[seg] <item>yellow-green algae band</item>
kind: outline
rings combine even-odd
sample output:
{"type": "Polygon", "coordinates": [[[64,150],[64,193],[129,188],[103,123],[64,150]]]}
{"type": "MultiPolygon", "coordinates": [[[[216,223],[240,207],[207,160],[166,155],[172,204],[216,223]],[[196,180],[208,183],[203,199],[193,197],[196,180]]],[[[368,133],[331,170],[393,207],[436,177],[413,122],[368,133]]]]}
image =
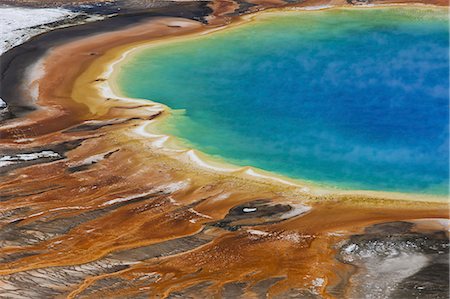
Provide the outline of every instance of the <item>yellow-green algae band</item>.
{"type": "MultiPolygon", "coordinates": [[[[171,55],[171,59],[167,60],[161,59],[161,57],[158,57],[159,54],[164,55],[164,53],[168,54],[177,54],[175,50],[180,50],[178,46],[183,45],[183,54],[186,50],[188,55],[189,53],[190,46],[194,43],[198,45],[199,42],[203,43],[204,42],[206,46],[208,46],[208,42],[212,43],[216,42],[220,43],[220,38],[227,38],[230,36],[238,36],[244,34],[247,29],[246,26],[252,28],[249,30],[259,30],[254,28],[255,27],[262,26],[263,27],[268,24],[272,24],[273,18],[282,17],[285,19],[293,18],[289,21],[298,21],[298,17],[303,19],[297,23],[304,24],[304,23],[308,24],[308,20],[303,20],[308,17],[309,17],[314,19],[318,17],[323,17],[319,14],[324,13],[330,13],[342,16],[344,16],[348,19],[352,20],[351,15],[350,18],[347,14],[355,15],[357,20],[359,18],[367,17],[367,13],[371,12],[375,12],[380,15],[380,17],[383,21],[383,26],[387,26],[390,24],[385,20],[392,20],[388,17],[394,16],[406,24],[404,30],[414,30],[420,33],[419,29],[425,26],[425,30],[429,30],[438,29],[437,31],[441,30],[442,26],[445,22],[443,17],[445,13],[444,14],[444,10],[426,7],[424,8],[396,8],[388,8],[364,9],[336,9],[320,12],[289,12],[287,13],[283,12],[267,13],[259,15],[256,19],[257,21],[249,24],[238,27],[234,27],[228,30],[212,34],[206,35],[197,35],[188,39],[187,38],[175,39],[164,42],[158,43],[150,43],[146,46],[141,48],[140,49],[138,56],[133,55],[132,59],[128,59],[121,64],[121,72],[115,75],[122,77],[127,72],[122,69],[129,67],[133,68],[133,63],[137,61],[142,55],[146,54],[157,55],[155,56],[151,56],[155,59],[150,59],[149,68],[153,68],[155,64],[160,64],[165,65],[165,63],[171,63],[175,61],[177,66],[181,66],[182,61],[175,56],[171,55]],[[410,19],[417,19],[418,14],[420,14],[422,21],[415,21],[410,19]],[[269,20],[269,23],[266,21],[269,20]]],[[[185,123],[191,124],[197,120],[192,117],[180,116],[173,118],[176,123],[181,121],[184,125],[185,123]]],[[[442,196],[432,196],[428,195],[419,195],[420,199],[424,199],[425,198],[435,200],[445,200],[446,198],[442,196]]],[[[149,96],[140,96],[140,98],[150,98],[156,101],[161,101],[165,104],[169,104],[170,107],[175,108],[180,108],[175,105],[171,105],[163,100],[157,97],[149,96]]],[[[158,82],[157,85],[161,87],[161,82],[157,81],[153,82],[146,82],[149,83],[145,89],[150,91],[161,92],[157,88],[146,88],[151,86],[151,84],[156,84],[155,82],[158,82]]],[[[255,163],[238,163],[243,161],[241,159],[240,161],[227,158],[227,161],[235,162],[235,164],[245,165],[246,164],[255,165],[255,163]]],[[[406,198],[416,197],[417,195],[413,196],[412,194],[397,194],[393,197],[408,197],[406,198]]],[[[168,133],[167,127],[173,125],[174,122],[165,122],[163,132],[168,133]]],[[[180,136],[179,131],[179,126],[176,126],[171,132],[169,129],[169,133],[175,133],[175,135],[180,136]]],[[[418,190],[413,188],[412,190],[399,190],[403,191],[419,193],[424,191],[422,190],[418,190]]],[[[197,50],[201,52],[202,60],[205,56],[202,54],[207,54],[204,47],[198,47],[204,50],[197,50]]],[[[347,29],[350,30],[354,29],[355,24],[350,21],[347,29]]],[[[180,90],[184,90],[184,88],[176,88],[175,89],[173,85],[171,89],[168,88],[164,90],[167,90],[175,91],[180,90]]],[[[343,187],[349,190],[351,186],[343,184],[339,184],[339,188],[343,187]]],[[[169,72],[177,72],[179,68],[171,68],[166,70],[169,72]]],[[[326,189],[336,192],[337,190],[328,184],[326,189]]],[[[376,28],[379,24],[375,22],[366,26],[370,27],[371,26],[376,28]]],[[[218,134],[214,134],[218,138],[227,139],[229,138],[221,138],[225,135],[218,134]]],[[[191,73],[192,77],[191,81],[195,81],[196,75],[193,73],[191,73]]],[[[210,155],[211,152],[201,147],[199,148],[210,155]]],[[[149,78],[155,79],[151,74],[144,75],[149,78]]],[[[433,193],[438,193],[440,192],[435,192],[431,189],[426,191],[433,193]]],[[[332,20],[333,18],[327,15],[326,19],[332,20]]],[[[343,193],[355,193],[348,190],[343,193]]],[[[306,181],[300,177],[302,184],[306,181]]],[[[282,22],[278,22],[277,24],[282,27],[282,22]]],[[[184,103],[189,102],[189,104],[192,100],[190,101],[179,101],[184,103]]],[[[178,76],[172,76],[170,79],[172,80],[178,76]]],[[[316,186],[318,180],[313,180],[316,186]]],[[[386,189],[390,191],[388,187],[384,189],[379,189],[385,191],[386,189]]],[[[358,191],[358,193],[368,193],[366,192],[358,191]]],[[[310,19],[310,24],[315,24],[310,19]]],[[[358,185],[357,187],[352,189],[360,189],[358,185]]],[[[192,144],[192,139],[188,141],[192,144]]],[[[371,194],[376,194],[373,192],[368,192],[371,194]]],[[[271,145],[271,142],[266,142],[270,145],[271,145]]],[[[268,169],[267,167],[263,167],[261,168],[268,169]]],[[[211,61],[211,65],[215,65],[211,61]]],[[[160,75],[163,73],[159,72],[158,74],[160,75]]],[[[121,88],[123,92],[123,84],[121,88]]],[[[232,120],[236,120],[235,116],[232,120]]],[[[438,187],[442,187],[445,183],[438,187]]],[[[186,129],[190,126],[185,126],[186,129]]],[[[362,188],[365,189],[372,189],[370,188],[362,188]]],[[[273,27],[271,30],[275,30],[273,27]]],[[[411,32],[407,32],[408,35],[411,32]]],[[[251,111],[250,109],[245,111],[251,111]]],[[[196,129],[200,129],[197,126],[196,129]]],[[[216,152],[211,154],[217,154],[216,152]]],[[[179,87],[178,83],[176,86],[179,87]]],[[[199,63],[200,67],[202,65],[199,63]]],[[[198,88],[195,90],[199,90],[198,88]]],[[[221,157],[224,155],[220,155],[221,157]]],[[[395,25],[399,26],[398,24],[395,25]]],[[[345,31],[344,29],[341,30],[345,31]]]]}

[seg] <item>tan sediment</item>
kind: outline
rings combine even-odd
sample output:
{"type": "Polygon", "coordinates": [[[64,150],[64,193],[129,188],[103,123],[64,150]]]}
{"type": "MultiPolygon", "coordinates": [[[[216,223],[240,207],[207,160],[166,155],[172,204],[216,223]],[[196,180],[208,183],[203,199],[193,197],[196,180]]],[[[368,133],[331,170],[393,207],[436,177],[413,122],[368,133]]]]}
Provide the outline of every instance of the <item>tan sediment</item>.
{"type": "Polygon", "coordinates": [[[284,277],[267,290],[270,296],[282,294],[293,288],[311,289],[314,278],[321,277],[326,283],[315,290],[327,298],[333,297],[325,288],[340,283],[340,274],[352,272],[351,267],[335,260],[336,244],[372,224],[393,221],[415,221],[419,219],[448,218],[447,202],[412,201],[408,198],[357,193],[350,194],[307,192],[296,185],[289,185],[232,172],[220,172],[200,167],[179,158],[183,153],[170,153],[150,144],[149,138],[133,132],[149,120],[161,118],[166,112],[160,110],[160,106],[150,102],[113,98],[105,99],[98,90],[107,78],[99,77],[126,51],[149,41],[198,34],[218,28],[185,19],[159,18],[135,27],[83,39],[52,49],[44,59],[45,73],[39,81],[39,105],[44,108],[27,116],[33,125],[19,121],[0,129],[9,138],[2,140],[2,146],[10,148],[28,148],[82,139],[82,144],[67,153],[67,159],[18,169],[6,176],[0,184],[0,194],[14,198],[3,202],[1,227],[17,232],[17,238],[1,240],[0,258],[29,253],[36,254],[15,259],[0,264],[1,288],[15,275],[32,275],[36,269],[52,276],[56,267],[63,268],[87,263],[90,271],[77,267],[81,279],[68,282],[56,287],[73,297],[82,296],[99,297],[147,295],[166,295],[205,282],[211,283],[197,292],[195,297],[220,296],[225,284],[231,282],[246,282],[245,295],[250,298],[256,294],[253,288],[260,280],[277,277],[284,277]],[[281,221],[282,213],[244,218],[231,222],[242,226],[234,231],[206,224],[221,221],[233,207],[261,199],[267,200],[274,207],[304,205],[312,208],[302,215],[281,221]],[[198,234],[205,229],[204,233],[211,241],[189,249],[162,256],[133,260],[134,255],[127,250],[162,244],[167,241],[198,234]],[[104,122],[119,119],[126,121],[98,129],[63,133],[65,129],[85,123],[104,122]],[[127,264],[128,268],[108,272],[102,268],[103,263],[127,264]],[[94,164],[87,163],[94,155],[106,156],[94,164]],[[72,172],[67,170],[87,164],[86,170],[72,172]],[[24,142],[17,143],[17,139],[32,138],[24,142]],[[107,281],[115,281],[117,288],[107,281]]]}

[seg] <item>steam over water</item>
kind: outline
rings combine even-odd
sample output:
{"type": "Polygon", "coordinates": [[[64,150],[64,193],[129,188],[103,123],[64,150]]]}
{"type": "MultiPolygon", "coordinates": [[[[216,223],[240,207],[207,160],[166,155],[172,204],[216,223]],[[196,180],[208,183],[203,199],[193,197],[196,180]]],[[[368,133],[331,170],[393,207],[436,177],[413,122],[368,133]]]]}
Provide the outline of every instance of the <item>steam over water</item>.
{"type": "Polygon", "coordinates": [[[163,103],[174,109],[174,113],[161,129],[165,133],[176,135],[190,146],[238,165],[250,165],[291,177],[343,188],[446,194],[448,181],[448,72],[448,23],[446,9],[414,8],[373,8],[369,9],[337,9],[322,11],[270,13],[260,16],[253,22],[231,29],[188,40],[171,42],[140,51],[122,69],[118,78],[119,85],[127,96],[148,99],[163,103]]]}

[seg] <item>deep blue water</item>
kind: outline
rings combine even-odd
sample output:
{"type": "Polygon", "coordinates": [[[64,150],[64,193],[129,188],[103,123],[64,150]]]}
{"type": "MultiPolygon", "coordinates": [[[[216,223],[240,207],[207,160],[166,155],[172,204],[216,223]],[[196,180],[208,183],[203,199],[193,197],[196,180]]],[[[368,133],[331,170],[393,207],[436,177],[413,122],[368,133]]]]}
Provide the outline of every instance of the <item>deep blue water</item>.
{"type": "Polygon", "coordinates": [[[182,113],[177,113],[163,126],[163,131],[178,136],[195,148],[239,165],[250,165],[292,177],[344,188],[443,194],[447,192],[449,163],[448,145],[449,103],[449,73],[448,22],[445,10],[393,8],[389,9],[355,9],[289,13],[266,15],[249,24],[200,38],[158,46],[141,52],[122,68],[118,78],[122,91],[128,96],[149,99],[166,104],[173,109],[184,109],[182,113]]]}

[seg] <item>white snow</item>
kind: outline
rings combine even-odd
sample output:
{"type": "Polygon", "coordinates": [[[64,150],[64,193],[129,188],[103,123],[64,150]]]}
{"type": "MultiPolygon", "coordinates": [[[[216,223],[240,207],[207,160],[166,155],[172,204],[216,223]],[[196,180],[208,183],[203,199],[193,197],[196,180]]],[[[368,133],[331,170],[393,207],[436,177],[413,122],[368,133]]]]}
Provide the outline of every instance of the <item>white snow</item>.
{"type": "Polygon", "coordinates": [[[30,153],[18,154],[14,156],[8,155],[7,155],[0,157],[0,167],[3,167],[12,164],[16,163],[18,161],[27,161],[34,160],[42,158],[57,158],[61,156],[57,153],[52,151],[41,151],[43,152],[30,153]]]}
{"type": "Polygon", "coordinates": [[[107,153],[103,153],[91,156],[85,159],[80,163],[77,165],[88,165],[99,162],[105,159],[103,158],[110,152],[105,152],[107,153]]]}
{"type": "Polygon", "coordinates": [[[247,213],[256,211],[258,209],[256,208],[243,208],[243,212],[247,213]]]}
{"type": "Polygon", "coordinates": [[[351,244],[349,245],[344,249],[345,253],[349,254],[355,251],[358,247],[359,246],[355,244],[351,244]]]}
{"type": "Polygon", "coordinates": [[[169,194],[174,193],[185,188],[189,186],[189,182],[187,181],[180,181],[178,182],[171,183],[164,185],[160,186],[156,188],[156,192],[163,192],[169,194]]]}
{"type": "Polygon", "coordinates": [[[308,235],[303,236],[298,233],[294,232],[285,232],[279,235],[278,239],[288,241],[294,243],[300,243],[302,240],[304,238],[311,237],[308,235]]]}
{"type": "Polygon", "coordinates": [[[266,236],[270,235],[269,233],[264,231],[252,229],[248,229],[247,232],[250,234],[260,236],[266,236]]]}
{"type": "Polygon", "coordinates": [[[150,191],[142,193],[136,194],[134,194],[130,196],[124,197],[119,197],[105,202],[100,206],[106,206],[118,203],[124,202],[135,199],[141,197],[149,195],[155,192],[152,190],[150,190],[150,191]]]}
{"type": "Polygon", "coordinates": [[[67,9],[59,8],[29,8],[7,7],[0,7],[0,22],[3,26],[0,26],[0,54],[24,42],[33,36],[49,30],[50,28],[41,25],[43,25],[68,18],[72,18],[78,14],[67,9]]]}
{"type": "Polygon", "coordinates": [[[287,219],[295,217],[306,213],[310,211],[311,209],[311,207],[300,204],[291,204],[292,208],[291,210],[283,214],[280,218],[283,219],[287,219]]]}
{"type": "Polygon", "coordinates": [[[34,160],[39,158],[50,157],[54,158],[59,157],[59,154],[52,151],[41,151],[43,152],[35,153],[17,154],[17,159],[14,160],[23,160],[25,161],[34,160]]]}
{"type": "Polygon", "coordinates": [[[160,192],[164,192],[169,194],[180,190],[187,187],[189,183],[185,181],[179,181],[181,182],[177,182],[159,186],[155,188],[153,188],[149,191],[143,193],[135,194],[125,197],[119,197],[105,202],[100,206],[106,206],[114,204],[131,200],[141,197],[153,194],[160,192]]]}
{"type": "Polygon", "coordinates": [[[0,109],[2,109],[6,108],[7,104],[6,106],[6,102],[4,102],[0,97],[0,109]]]}
{"type": "Polygon", "coordinates": [[[225,193],[221,194],[211,200],[211,201],[215,202],[217,201],[221,201],[229,198],[231,194],[229,193],[225,193]]]}
{"type": "Polygon", "coordinates": [[[212,217],[199,212],[192,208],[191,208],[187,210],[191,211],[190,212],[198,216],[203,218],[212,219],[212,217]]]}
{"type": "Polygon", "coordinates": [[[311,292],[314,294],[319,294],[319,290],[318,289],[324,285],[325,281],[323,278],[316,278],[312,281],[312,285],[311,292]]]}
{"type": "Polygon", "coordinates": [[[325,281],[323,278],[317,278],[313,280],[312,283],[314,286],[318,287],[323,286],[323,285],[325,281]]]}

